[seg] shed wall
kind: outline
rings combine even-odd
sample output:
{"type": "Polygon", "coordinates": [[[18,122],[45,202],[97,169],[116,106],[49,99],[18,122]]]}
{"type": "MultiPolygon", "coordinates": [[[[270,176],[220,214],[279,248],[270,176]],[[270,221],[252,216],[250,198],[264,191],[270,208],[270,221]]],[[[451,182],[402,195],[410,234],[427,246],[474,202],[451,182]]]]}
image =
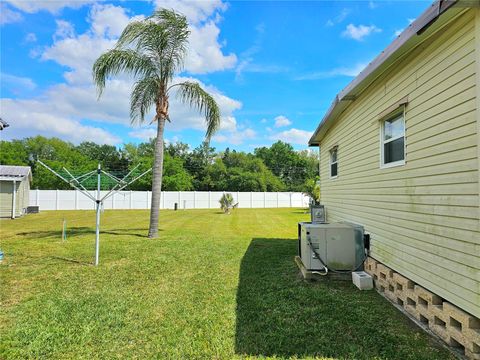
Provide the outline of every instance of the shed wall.
{"type": "Polygon", "coordinates": [[[13,183],[10,181],[0,181],[0,217],[11,217],[12,205],[13,183]]]}
{"type": "Polygon", "coordinates": [[[395,270],[480,318],[480,213],[478,143],[479,139],[478,126],[476,71],[478,58],[475,47],[480,31],[475,28],[475,16],[480,10],[468,10],[409,54],[394,70],[380,78],[349,107],[329,130],[321,143],[321,202],[327,206],[328,221],[352,221],[364,225],[371,236],[371,255],[395,270]],[[406,164],[399,167],[380,169],[380,125],[378,115],[405,96],[409,98],[405,111],[406,131],[406,164]],[[338,178],[329,179],[329,149],[338,144],[338,178]]]}

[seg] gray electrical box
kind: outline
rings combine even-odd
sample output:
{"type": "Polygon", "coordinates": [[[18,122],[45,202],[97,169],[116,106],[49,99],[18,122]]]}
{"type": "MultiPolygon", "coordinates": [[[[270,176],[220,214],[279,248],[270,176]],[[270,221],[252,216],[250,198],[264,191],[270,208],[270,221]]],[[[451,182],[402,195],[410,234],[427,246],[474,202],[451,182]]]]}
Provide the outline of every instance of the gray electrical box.
{"type": "Polygon", "coordinates": [[[325,223],[326,221],[326,214],[324,205],[312,205],[310,206],[311,218],[311,223],[325,223]]]}
{"type": "Polygon", "coordinates": [[[310,271],[322,271],[324,268],[322,261],[330,270],[356,271],[360,266],[364,258],[364,230],[362,226],[354,224],[344,223],[336,223],[316,224],[306,223],[299,223],[299,245],[298,247],[299,255],[306,269],[310,271]],[[322,262],[316,257],[315,252],[320,256],[322,262]]]}

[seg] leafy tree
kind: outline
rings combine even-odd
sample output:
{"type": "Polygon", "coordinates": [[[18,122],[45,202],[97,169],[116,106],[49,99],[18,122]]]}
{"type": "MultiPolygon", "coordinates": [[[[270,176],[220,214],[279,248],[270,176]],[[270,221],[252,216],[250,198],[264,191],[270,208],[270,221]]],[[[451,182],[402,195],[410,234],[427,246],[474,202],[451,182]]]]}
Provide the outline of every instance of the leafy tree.
{"type": "Polygon", "coordinates": [[[314,178],[318,172],[318,159],[308,151],[300,152],[295,151],[291,145],[282,141],[278,141],[269,148],[263,147],[255,149],[254,153],[258,158],[262,159],[265,164],[275,175],[281,179],[286,186],[287,190],[292,191],[304,191],[306,179],[314,178]]]}
{"type": "Polygon", "coordinates": [[[181,142],[176,142],[174,143],[169,143],[166,147],[165,149],[168,154],[173,157],[178,157],[185,161],[188,158],[189,154],[189,145],[185,143],[181,142]]]}
{"type": "Polygon", "coordinates": [[[73,144],[64,141],[56,138],[47,138],[39,136],[22,139],[21,140],[3,141],[0,142],[0,163],[7,165],[16,165],[31,166],[34,177],[33,178],[32,188],[51,189],[70,189],[69,185],[57,177],[48,170],[36,163],[35,159],[40,159],[49,166],[58,171],[63,171],[64,175],[68,176],[63,170],[63,167],[80,171],[89,171],[94,169],[96,164],[87,157],[78,152],[73,144]]]}
{"type": "Polygon", "coordinates": [[[75,148],[83,155],[90,159],[95,160],[101,163],[102,167],[108,170],[113,171],[125,171],[128,167],[128,160],[122,157],[122,153],[114,146],[110,145],[100,145],[93,142],[83,142],[75,148]]]}
{"type": "Polygon", "coordinates": [[[201,191],[216,190],[214,185],[215,179],[210,177],[210,172],[215,161],[216,154],[215,153],[215,148],[211,147],[207,141],[204,141],[188,155],[185,165],[187,169],[194,177],[194,189],[201,191]]]}
{"type": "Polygon", "coordinates": [[[314,203],[314,204],[318,204],[320,200],[320,187],[318,181],[319,177],[315,178],[306,179],[304,187],[305,188],[304,193],[311,198],[314,203]]]}
{"type": "Polygon", "coordinates": [[[164,151],[164,129],[166,121],[170,121],[169,112],[169,97],[175,92],[180,100],[202,112],[205,117],[207,127],[206,136],[208,140],[219,127],[220,121],[220,110],[213,97],[206,92],[198,83],[186,82],[172,84],[173,76],[182,70],[184,60],[186,55],[189,32],[186,17],[171,10],[163,9],[155,12],[144,20],[131,22],[122,33],[114,49],[110,50],[98,58],[93,67],[93,74],[94,80],[101,94],[108,77],[123,72],[133,74],[137,79],[131,96],[130,115],[132,122],[144,122],[146,113],[154,106],[155,112],[153,121],[157,121],[157,133],[153,166],[152,191],[152,201],[150,217],[150,224],[148,236],[152,238],[158,237],[158,220],[163,171],[164,151]]]}
{"type": "Polygon", "coordinates": [[[221,158],[226,170],[226,187],[220,190],[253,191],[282,191],[285,187],[283,183],[277,178],[273,174],[265,165],[262,160],[251,154],[247,154],[242,152],[231,151],[227,148],[221,158]]]}
{"type": "Polygon", "coordinates": [[[27,149],[23,140],[13,140],[11,141],[0,141],[0,164],[7,165],[11,165],[26,166],[30,165],[28,161],[29,154],[27,149]]]}
{"type": "MultiPolygon", "coordinates": [[[[164,159],[163,190],[168,191],[186,191],[193,190],[192,176],[184,169],[182,159],[172,157],[166,152],[164,159]]],[[[153,157],[151,154],[150,147],[151,143],[143,143],[139,145],[131,144],[124,147],[124,156],[130,159],[136,159],[130,165],[130,170],[139,163],[138,173],[140,173],[147,170],[153,166],[153,157]]],[[[130,185],[130,189],[135,190],[147,190],[151,188],[152,178],[152,173],[150,172],[130,185]]]]}

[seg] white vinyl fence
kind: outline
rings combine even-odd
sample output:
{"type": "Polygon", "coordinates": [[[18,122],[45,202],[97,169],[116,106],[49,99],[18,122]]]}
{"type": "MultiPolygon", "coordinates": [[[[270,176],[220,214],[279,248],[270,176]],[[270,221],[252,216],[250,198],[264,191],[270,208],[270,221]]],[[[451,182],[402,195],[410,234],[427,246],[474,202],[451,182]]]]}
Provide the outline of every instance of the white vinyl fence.
{"type": "MultiPolygon", "coordinates": [[[[231,193],[239,208],[266,208],[307,207],[309,203],[309,197],[299,192],[241,192],[177,191],[165,191],[161,193],[160,209],[173,209],[176,202],[179,209],[195,209],[220,208],[219,201],[223,193],[231,193]]],[[[30,205],[39,206],[40,210],[86,210],[95,209],[95,203],[79,191],[75,190],[30,190],[30,205]]],[[[120,191],[104,201],[104,209],[149,209],[151,204],[151,191],[120,191]]],[[[96,191],[91,191],[92,196],[96,197],[96,191]]],[[[102,190],[101,194],[102,198],[107,192],[102,190]]]]}

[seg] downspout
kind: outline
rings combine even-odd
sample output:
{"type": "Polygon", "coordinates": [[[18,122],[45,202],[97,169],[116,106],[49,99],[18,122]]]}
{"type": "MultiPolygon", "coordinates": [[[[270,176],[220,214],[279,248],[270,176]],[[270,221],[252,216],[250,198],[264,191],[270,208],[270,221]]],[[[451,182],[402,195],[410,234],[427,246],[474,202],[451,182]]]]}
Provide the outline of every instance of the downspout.
{"type": "MultiPolygon", "coordinates": [[[[476,109],[477,131],[477,162],[478,184],[478,206],[480,211],[480,8],[476,8],[475,11],[475,50],[476,55],[475,59],[476,83],[476,109]]],[[[477,225],[477,230],[480,231],[480,218],[477,225]]]]}
{"type": "Polygon", "coordinates": [[[12,213],[11,218],[14,219],[15,219],[16,213],[16,182],[17,181],[13,180],[13,186],[12,203],[12,213]]]}
{"type": "Polygon", "coordinates": [[[319,164],[318,172],[319,178],[319,195],[318,202],[321,203],[321,193],[322,195],[321,186],[321,180],[322,182],[321,175],[321,148],[319,144],[318,148],[319,164]]]}

